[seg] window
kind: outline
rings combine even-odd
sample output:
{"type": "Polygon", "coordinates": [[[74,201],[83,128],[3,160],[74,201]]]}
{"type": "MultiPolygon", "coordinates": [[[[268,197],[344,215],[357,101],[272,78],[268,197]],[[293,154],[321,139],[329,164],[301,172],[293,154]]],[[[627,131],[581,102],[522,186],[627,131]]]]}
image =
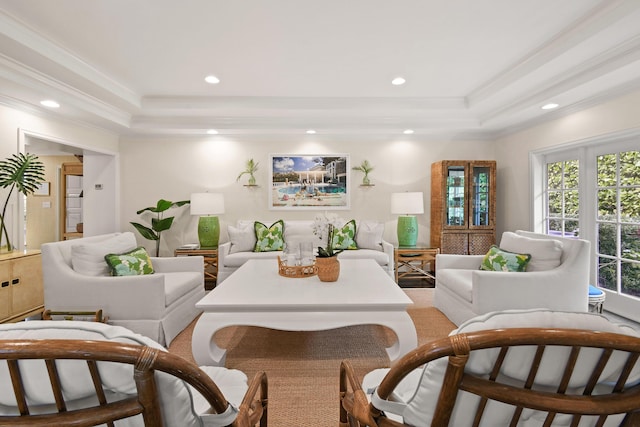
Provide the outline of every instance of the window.
{"type": "Polygon", "coordinates": [[[640,151],[625,151],[617,153],[606,154],[597,156],[597,245],[598,267],[598,282],[601,287],[632,296],[640,297],[640,151]]]}
{"type": "Polygon", "coordinates": [[[574,236],[591,241],[592,254],[590,282],[607,290],[606,310],[640,322],[640,131],[624,131],[566,145],[543,149],[531,153],[532,205],[532,230],[559,236],[574,236]]]}
{"type": "Polygon", "coordinates": [[[579,160],[569,160],[550,163],[547,164],[546,173],[546,197],[545,230],[547,234],[563,236],[578,236],[579,232],[579,160]]]}

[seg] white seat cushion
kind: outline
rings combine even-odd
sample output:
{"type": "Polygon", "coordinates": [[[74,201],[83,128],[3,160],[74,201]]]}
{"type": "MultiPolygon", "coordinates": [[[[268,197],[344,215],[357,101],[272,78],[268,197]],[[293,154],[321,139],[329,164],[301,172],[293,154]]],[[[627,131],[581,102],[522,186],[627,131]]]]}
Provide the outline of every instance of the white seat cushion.
{"type": "Polygon", "coordinates": [[[386,266],[388,263],[388,256],[383,252],[375,250],[369,249],[359,249],[355,250],[345,250],[338,255],[338,259],[372,259],[382,266],[386,266]]]}
{"type": "Polygon", "coordinates": [[[195,288],[201,286],[202,275],[196,272],[169,272],[167,273],[161,273],[164,275],[165,293],[165,306],[170,306],[171,305],[183,296],[191,292],[195,288]]]}

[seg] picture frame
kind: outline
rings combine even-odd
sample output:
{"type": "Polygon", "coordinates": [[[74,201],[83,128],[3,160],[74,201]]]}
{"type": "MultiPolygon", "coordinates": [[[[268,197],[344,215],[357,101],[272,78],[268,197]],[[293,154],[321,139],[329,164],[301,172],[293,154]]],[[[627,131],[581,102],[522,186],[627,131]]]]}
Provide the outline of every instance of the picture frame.
{"type": "Polygon", "coordinates": [[[341,210],[350,209],[350,166],[349,155],[345,154],[270,154],[269,180],[270,184],[269,195],[269,209],[274,210],[341,210]]]}
{"type": "Polygon", "coordinates": [[[34,196],[49,196],[50,194],[50,183],[48,182],[41,182],[38,187],[33,193],[34,196]]]}

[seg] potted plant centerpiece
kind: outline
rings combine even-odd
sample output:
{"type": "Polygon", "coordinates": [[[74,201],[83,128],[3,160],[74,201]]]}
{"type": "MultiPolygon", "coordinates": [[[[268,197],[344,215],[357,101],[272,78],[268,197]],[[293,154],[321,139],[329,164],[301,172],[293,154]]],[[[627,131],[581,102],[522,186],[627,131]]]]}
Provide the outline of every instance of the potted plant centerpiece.
{"type": "Polygon", "coordinates": [[[323,239],[326,237],[326,247],[318,246],[318,253],[316,259],[316,266],[318,271],[317,275],[320,280],[326,282],[334,282],[338,279],[340,271],[340,263],[336,256],[344,250],[340,249],[336,250],[333,245],[334,230],[336,226],[339,226],[339,218],[334,214],[318,214],[315,219],[313,226],[313,233],[323,239]]]}

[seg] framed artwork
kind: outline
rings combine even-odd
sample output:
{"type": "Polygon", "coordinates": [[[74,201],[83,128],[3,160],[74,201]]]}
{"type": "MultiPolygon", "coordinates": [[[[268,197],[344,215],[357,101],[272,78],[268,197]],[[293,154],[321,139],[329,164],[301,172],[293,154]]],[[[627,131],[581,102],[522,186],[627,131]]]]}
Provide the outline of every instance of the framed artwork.
{"type": "Polygon", "coordinates": [[[350,209],[350,175],[349,156],[344,154],[295,155],[291,154],[271,154],[270,159],[270,177],[271,187],[269,193],[269,209],[278,210],[319,210],[350,209]]]}
{"type": "Polygon", "coordinates": [[[50,183],[48,182],[41,182],[38,187],[33,193],[34,196],[49,196],[50,194],[50,183]]]}

